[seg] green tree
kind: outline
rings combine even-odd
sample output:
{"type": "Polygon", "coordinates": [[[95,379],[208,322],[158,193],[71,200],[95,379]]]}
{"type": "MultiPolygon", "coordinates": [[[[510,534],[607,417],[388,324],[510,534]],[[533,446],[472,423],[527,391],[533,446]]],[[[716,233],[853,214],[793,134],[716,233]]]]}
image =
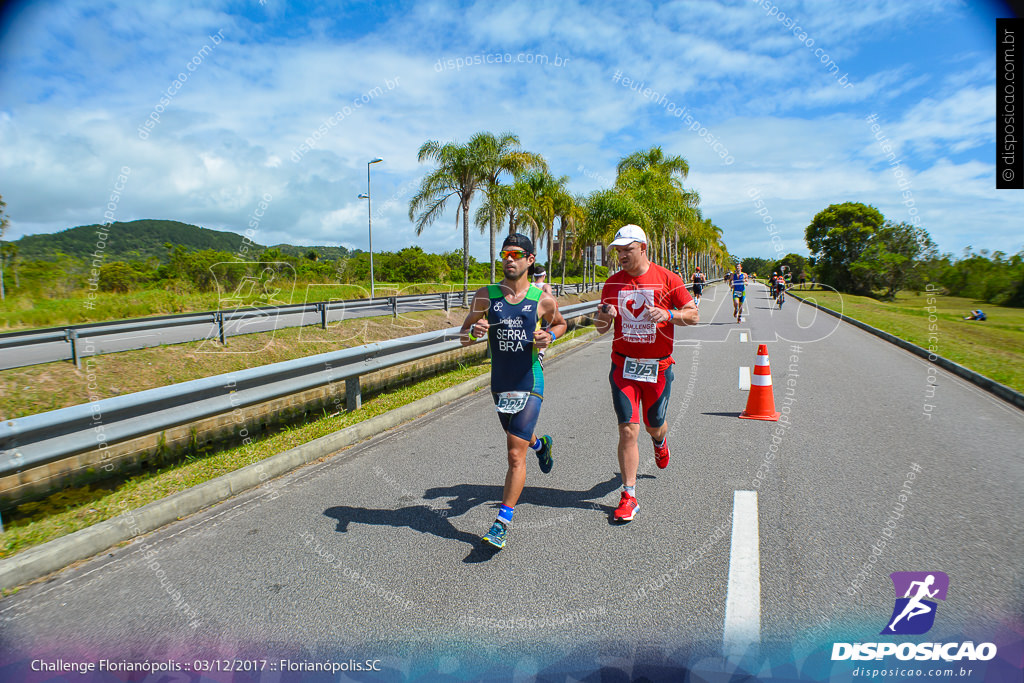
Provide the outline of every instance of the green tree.
{"type": "Polygon", "coordinates": [[[19,245],[15,242],[4,243],[0,240],[0,281],[2,281],[2,272],[3,264],[10,264],[12,268],[14,276],[14,285],[15,289],[20,289],[18,267],[19,245]]]}
{"type": "Polygon", "coordinates": [[[464,296],[468,298],[468,288],[470,267],[469,244],[469,208],[473,195],[484,181],[486,169],[471,146],[452,143],[443,144],[432,140],[424,143],[418,153],[418,162],[433,161],[438,166],[425,176],[416,195],[410,200],[409,217],[415,224],[415,231],[418,236],[442,214],[448,199],[454,196],[458,198],[460,211],[456,211],[456,230],[461,216],[463,229],[463,278],[464,296]]]}
{"type": "Polygon", "coordinates": [[[744,272],[749,274],[758,273],[763,277],[771,270],[772,263],[766,259],[758,257],[748,257],[741,260],[740,264],[744,272]]]}
{"type": "Polygon", "coordinates": [[[579,234],[579,230],[583,225],[586,219],[585,199],[578,195],[572,195],[567,192],[562,192],[559,196],[556,203],[556,212],[560,223],[559,256],[561,275],[561,284],[564,290],[566,271],[566,262],[567,242],[571,239],[575,242],[579,234]]]}
{"type": "MultiPolygon", "coordinates": [[[[771,266],[771,270],[782,272],[783,266],[787,266],[794,283],[798,281],[801,276],[806,277],[808,269],[807,259],[799,254],[791,253],[785,256],[771,266]]],[[[767,273],[767,267],[765,272],[767,273]]]]}
{"type": "Polygon", "coordinates": [[[649,242],[648,249],[651,258],[666,265],[678,260],[678,248],[680,239],[685,243],[697,244],[702,219],[699,209],[699,194],[684,188],[683,183],[689,172],[688,162],[681,156],[666,156],[658,145],[647,150],[639,151],[621,159],[617,167],[616,188],[637,204],[644,221],[638,224],[647,232],[649,242]]]}
{"type": "Polygon", "coordinates": [[[551,270],[552,246],[554,231],[554,223],[560,208],[564,205],[568,194],[566,188],[569,179],[566,175],[556,178],[545,171],[535,171],[526,175],[524,179],[531,191],[531,199],[529,211],[527,212],[533,232],[532,238],[538,253],[542,243],[547,239],[547,270],[551,270]]]}
{"type": "Polygon", "coordinates": [[[936,247],[927,231],[904,222],[898,224],[891,221],[887,221],[877,229],[868,246],[857,260],[850,264],[850,272],[859,288],[866,290],[885,289],[884,297],[891,300],[909,281],[922,258],[932,258],[936,253],[936,247]]]}
{"type": "Polygon", "coordinates": [[[138,280],[138,272],[129,264],[122,261],[114,261],[101,265],[99,271],[98,286],[101,291],[120,293],[127,293],[136,287],[138,280]]]}
{"type": "Polygon", "coordinates": [[[522,150],[518,136],[509,132],[496,136],[488,132],[479,132],[470,139],[469,146],[477,157],[483,174],[482,187],[487,197],[488,218],[487,227],[489,234],[489,250],[491,268],[490,281],[495,282],[496,233],[499,228],[497,192],[501,186],[499,182],[500,176],[505,173],[515,177],[530,169],[547,170],[547,165],[542,156],[522,150]]]}
{"type": "Polygon", "coordinates": [[[850,265],[857,261],[868,247],[876,231],[884,222],[883,216],[875,207],[853,202],[847,202],[842,204],[833,204],[817,214],[805,231],[806,241],[812,256],[816,258],[816,265],[821,282],[830,285],[840,291],[867,293],[850,272],[850,265]]]}

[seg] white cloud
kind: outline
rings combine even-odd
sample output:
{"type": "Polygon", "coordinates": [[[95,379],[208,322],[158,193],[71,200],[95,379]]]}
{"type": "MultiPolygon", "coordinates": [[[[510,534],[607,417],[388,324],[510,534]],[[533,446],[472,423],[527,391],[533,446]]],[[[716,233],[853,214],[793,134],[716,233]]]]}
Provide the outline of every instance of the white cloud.
{"type": "MultiPolygon", "coordinates": [[[[763,229],[743,192],[761,186],[794,251],[802,247],[802,229],[816,212],[837,201],[867,201],[897,215],[902,208],[887,164],[863,117],[874,111],[903,158],[928,227],[945,249],[959,251],[966,226],[982,216],[1005,250],[1017,239],[1011,228],[1024,205],[1019,194],[992,190],[993,82],[986,55],[957,53],[954,39],[944,64],[917,62],[912,55],[890,63],[862,45],[883,39],[915,46],[937,38],[916,29],[925,19],[954,37],[966,8],[960,2],[931,5],[877,0],[850,6],[793,1],[789,10],[849,76],[855,87],[843,88],[805,45],[753,2],[599,5],[571,2],[544,5],[475,3],[460,13],[441,2],[416,2],[404,12],[353,4],[300,11],[273,2],[241,16],[226,3],[186,11],[173,4],[89,4],[75,0],[27,10],[1,47],[0,186],[12,220],[11,237],[99,221],[118,168],[133,170],[118,210],[118,219],[167,218],[241,232],[262,195],[274,196],[257,241],[366,245],[366,211],[357,194],[366,190],[366,161],[378,155],[386,161],[373,167],[375,250],[395,250],[415,242],[436,251],[462,248],[452,209],[421,236],[415,236],[407,215],[409,198],[428,167],[415,161],[424,140],[466,140],[478,130],[517,131],[527,149],[544,154],[556,175],[570,175],[572,189],[584,192],[609,185],[619,157],[656,144],[689,160],[705,213],[723,227],[729,248],[767,251],[763,229]],[[736,157],[731,167],[663,106],[611,80],[616,71],[643,82],[689,112],[736,157]],[[160,122],[143,141],[137,131],[180,71],[221,28],[226,39],[208,53],[160,114],[160,122]],[[564,66],[508,63],[437,69],[438,61],[499,53],[560,55],[564,66]],[[319,137],[297,164],[291,159],[296,148],[313,135],[319,137]]],[[[473,231],[473,254],[482,258],[487,241],[473,231]]]]}

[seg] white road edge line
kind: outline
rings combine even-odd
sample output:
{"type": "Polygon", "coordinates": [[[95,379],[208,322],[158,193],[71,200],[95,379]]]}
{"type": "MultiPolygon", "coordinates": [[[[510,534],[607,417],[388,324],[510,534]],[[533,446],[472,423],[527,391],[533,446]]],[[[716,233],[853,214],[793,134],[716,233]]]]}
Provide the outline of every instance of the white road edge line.
{"type": "Polygon", "coordinates": [[[739,390],[749,391],[751,386],[751,370],[749,366],[741,366],[739,369],[739,390]]]}
{"type": "Polygon", "coordinates": [[[724,626],[723,655],[744,655],[750,646],[759,644],[761,623],[758,514],[757,491],[735,491],[729,570],[724,626]]]}

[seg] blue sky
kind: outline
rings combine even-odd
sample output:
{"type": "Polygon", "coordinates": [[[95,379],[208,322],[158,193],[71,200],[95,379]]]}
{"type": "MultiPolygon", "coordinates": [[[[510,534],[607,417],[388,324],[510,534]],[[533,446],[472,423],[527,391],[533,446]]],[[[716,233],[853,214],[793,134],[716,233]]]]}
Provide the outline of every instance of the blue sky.
{"type": "MultiPolygon", "coordinates": [[[[417,237],[408,218],[408,202],[428,167],[416,162],[416,151],[425,140],[464,141],[477,131],[513,131],[581,195],[612,185],[619,158],[654,145],[687,158],[691,171],[685,185],[700,192],[703,213],[721,227],[731,254],[770,257],[775,254],[765,220],[770,217],[786,252],[807,253],[802,234],[815,214],[834,202],[858,201],[874,205],[893,221],[919,220],[943,251],[959,254],[967,245],[1014,253],[1024,248],[1024,191],[995,191],[995,16],[1008,16],[997,2],[868,0],[858,3],[772,0],[684,1],[663,3],[517,2],[288,3],[266,0],[195,3],[34,2],[6,11],[0,49],[0,187],[12,223],[6,239],[102,221],[122,167],[131,170],[116,200],[115,220],[172,219],[241,233],[253,223],[261,197],[268,206],[256,222],[254,242],[367,246],[366,161],[383,157],[373,168],[374,249],[391,251],[415,243],[432,252],[461,248],[452,206],[444,217],[417,237]],[[892,166],[877,137],[885,138],[900,163],[892,166]],[[759,215],[751,194],[757,190],[767,212],[759,215]]],[[[472,233],[472,254],[486,259],[487,237],[472,233]]]]}

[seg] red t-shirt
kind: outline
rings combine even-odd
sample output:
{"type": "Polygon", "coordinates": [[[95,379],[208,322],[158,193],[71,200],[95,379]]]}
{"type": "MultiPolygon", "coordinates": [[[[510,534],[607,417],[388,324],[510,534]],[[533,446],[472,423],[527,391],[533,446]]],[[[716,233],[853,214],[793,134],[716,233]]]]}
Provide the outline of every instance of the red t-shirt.
{"type": "Polygon", "coordinates": [[[659,365],[666,367],[674,362],[672,358],[675,325],[668,321],[658,324],[646,319],[645,308],[652,305],[659,308],[679,310],[693,300],[680,276],[652,262],[647,272],[637,278],[622,270],[609,277],[603,288],[601,302],[616,307],[618,313],[614,320],[613,360],[620,363],[622,358],[616,358],[616,354],[634,358],[668,358],[659,365]]]}

